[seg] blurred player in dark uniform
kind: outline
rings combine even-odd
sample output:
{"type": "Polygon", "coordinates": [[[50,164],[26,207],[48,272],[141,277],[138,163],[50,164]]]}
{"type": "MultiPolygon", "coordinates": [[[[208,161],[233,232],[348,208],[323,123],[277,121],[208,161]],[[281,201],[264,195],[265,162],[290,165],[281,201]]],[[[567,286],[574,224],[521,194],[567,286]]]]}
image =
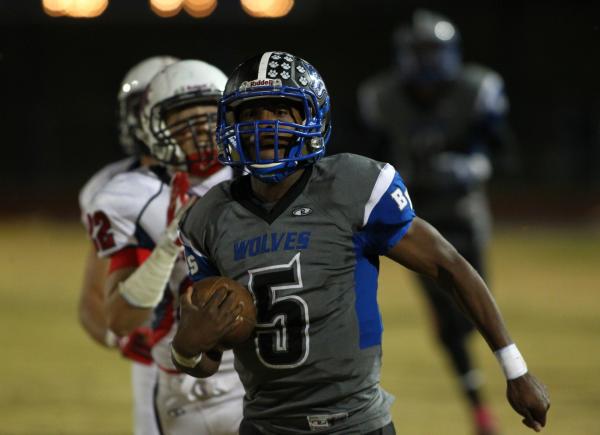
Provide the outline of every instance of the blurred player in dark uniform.
{"type": "MultiPolygon", "coordinates": [[[[370,138],[377,138],[379,149],[369,155],[391,162],[402,172],[412,193],[417,213],[437,228],[475,268],[481,275],[485,277],[484,252],[490,229],[490,217],[484,186],[492,172],[492,156],[505,157],[511,155],[507,151],[512,140],[504,118],[508,106],[501,77],[493,71],[483,66],[462,63],[459,35],[454,25],[443,17],[427,11],[415,11],[411,25],[400,27],[394,34],[396,61],[395,67],[371,77],[358,90],[359,107],[362,120],[370,130],[370,138]]],[[[481,377],[472,364],[466,341],[474,326],[455,305],[450,303],[447,294],[430,278],[419,276],[420,281],[431,306],[437,337],[448,355],[473,412],[477,435],[496,434],[494,421],[480,394],[481,377]]],[[[374,147],[364,147],[367,152],[374,147]]]]}
{"type": "MultiPolygon", "coordinates": [[[[180,226],[190,277],[194,282],[213,275],[225,275],[248,287],[256,301],[257,321],[254,337],[234,349],[236,367],[246,391],[240,435],[269,434],[273,435],[318,433],[387,435],[395,433],[389,410],[393,398],[380,387],[382,322],[376,299],[379,258],[381,254],[435,280],[465,308],[505,368],[509,401],[529,426],[539,431],[545,422],[548,399],[543,387],[527,370],[525,363],[509,336],[491,295],[477,273],[433,227],[415,216],[406,186],[392,165],[345,153],[321,159],[331,132],[331,103],[323,81],[313,65],[286,52],[266,52],[241,64],[231,75],[220,103],[217,139],[224,164],[247,167],[248,175],[215,186],[189,209],[180,226]]],[[[196,377],[206,375],[198,367],[213,354],[221,338],[235,323],[240,307],[231,309],[228,292],[218,291],[202,306],[192,305],[190,290],[182,298],[181,321],[172,343],[172,357],[177,367],[196,377]]]]}

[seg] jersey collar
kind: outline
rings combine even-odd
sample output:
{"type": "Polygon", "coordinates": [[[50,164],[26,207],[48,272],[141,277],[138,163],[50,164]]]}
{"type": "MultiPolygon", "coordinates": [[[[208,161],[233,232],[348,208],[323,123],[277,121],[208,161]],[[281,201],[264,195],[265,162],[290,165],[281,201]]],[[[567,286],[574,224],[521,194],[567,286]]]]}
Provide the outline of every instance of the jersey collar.
{"type": "Polygon", "coordinates": [[[279,201],[269,210],[267,210],[258,204],[259,200],[256,199],[251,187],[251,175],[242,176],[234,181],[231,185],[231,194],[233,199],[249,211],[266,222],[270,225],[292,204],[303,191],[311,176],[313,165],[306,167],[301,176],[291,187],[279,201]]]}

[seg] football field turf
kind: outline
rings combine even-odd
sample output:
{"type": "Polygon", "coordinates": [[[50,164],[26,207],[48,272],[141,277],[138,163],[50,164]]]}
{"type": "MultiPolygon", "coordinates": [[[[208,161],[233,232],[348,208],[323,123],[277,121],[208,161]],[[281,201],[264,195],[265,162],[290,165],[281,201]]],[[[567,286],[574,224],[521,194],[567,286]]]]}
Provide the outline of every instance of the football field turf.
{"type": "MultiPolygon", "coordinates": [[[[115,354],[96,346],[82,331],[77,322],[77,302],[83,262],[88,245],[83,229],[77,224],[24,219],[1,223],[0,228],[0,341],[2,352],[0,359],[0,434],[120,435],[130,433],[130,407],[129,364],[115,354]]],[[[527,360],[530,369],[548,385],[552,402],[546,434],[577,435],[600,435],[600,231],[580,228],[544,228],[514,226],[497,229],[490,250],[490,282],[513,336],[527,360]]],[[[385,327],[382,385],[396,396],[393,413],[398,434],[423,435],[471,435],[469,417],[449,370],[430,333],[427,308],[409,273],[388,261],[383,261],[380,283],[380,301],[385,327]]],[[[487,380],[487,393],[505,435],[534,433],[523,426],[504,398],[505,385],[500,369],[481,338],[475,336],[471,343],[487,380]]]]}

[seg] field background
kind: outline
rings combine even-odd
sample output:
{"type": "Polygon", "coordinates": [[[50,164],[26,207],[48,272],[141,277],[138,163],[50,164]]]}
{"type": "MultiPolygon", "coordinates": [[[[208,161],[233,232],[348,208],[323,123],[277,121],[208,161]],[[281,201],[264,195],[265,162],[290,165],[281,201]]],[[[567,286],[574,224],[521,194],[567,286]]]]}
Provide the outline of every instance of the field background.
{"type": "MultiPolygon", "coordinates": [[[[85,336],[78,324],[76,309],[83,262],[88,243],[81,227],[76,223],[24,219],[0,223],[0,341],[2,352],[0,359],[0,434],[120,435],[130,433],[130,410],[129,365],[114,353],[101,349],[85,336]]],[[[531,368],[549,387],[552,403],[546,435],[600,435],[600,230],[587,227],[561,227],[547,228],[514,225],[496,229],[490,254],[490,281],[513,335],[531,368]]],[[[385,323],[383,385],[398,398],[393,408],[394,420],[399,434],[436,435],[463,435],[471,433],[469,417],[446,363],[430,335],[427,311],[409,273],[389,262],[383,262],[380,298],[385,323]]],[[[497,363],[480,338],[475,337],[472,344],[488,381],[488,395],[505,434],[534,433],[524,427],[504,399],[504,382],[497,363]]]]}

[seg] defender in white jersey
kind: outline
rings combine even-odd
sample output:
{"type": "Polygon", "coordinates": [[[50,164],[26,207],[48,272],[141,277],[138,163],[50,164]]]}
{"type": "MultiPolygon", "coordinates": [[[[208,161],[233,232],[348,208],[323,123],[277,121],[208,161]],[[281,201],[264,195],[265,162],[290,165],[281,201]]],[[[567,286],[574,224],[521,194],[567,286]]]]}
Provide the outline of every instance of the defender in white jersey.
{"type": "Polygon", "coordinates": [[[155,162],[144,143],[138,112],[143,91],[153,76],[166,66],[175,62],[175,58],[168,56],[156,56],[141,61],[129,70],[122,81],[118,94],[119,120],[119,141],[124,151],[129,157],[107,165],[91,177],[81,190],[79,200],[82,221],[93,243],[86,257],[83,282],[80,294],[79,309],[80,322],[85,331],[98,343],[109,348],[119,348],[123,355],[132,361],[132,381],[134,410],[133,415],[133,431],[135,435],[157,435],[158,431],[151,398],[156,376],[156,368],[152,362],[148,337],[148,328],[140,328],[126,337],[119,338],[108,329],[104,308],[104,286],[109,267],[109,259],[97,254],[103,250],[103,245],[110,242],[106,217],[94,207],[96,196],[114,176],[139,167],[147,167],[155,162]]]}
{"type": "MultiPolygon", "coordinates": [[[[366,435],[394,435],[389,408],[392,399],[379,386],[381,347],[381,320],[376,301],[379,256],[383,255],[436,281],[475,323],[502,365],[507,379],[507,396],[514,409],[524,417],[523,423],[539,432],[545,424],[549,401],[544,388],[530,372],[508,332],[486,284],[462,256],[431,225],[414,215],[410,198],[400,176],[391,165],[352,155],[338,155],[320,160],[331,131],[330,100],[322,78],[311,64],[287,52],[265,52],[239,65],[231,75],[220,103],[217,136],[223,163],[246,167],[251,175],[217,186],[191,208],[180,225],[192,280],[197,281],[208,275],[222,275],[234,279],[252,291],[257,309],[255,336],[235,348],[236,365],[246,389],[241,435],[359,434],[366,435]]],[[[186,297],[182,303],[180,325],[171,348],[176,365],[192,375],[200,374],[197,366],[228,331],[217,327],[235,322],[237,310],[224,303],[219,306],[210,300],[203,306],[194,306],[186,297]]]]}
{"type": "Polygon", "coordinates": [[[153,336],[152,357],[159,370],[154,402],[161,432],[174,435],[199,434],[228,435],[237,433],[242,414],[243,389],[233,366],[233,356],[230,351],[223,354],[215,350],[212,355],[217,360],[221,360],[221,370],[213,378],[200,380],[179,372],[171,362],[170,343],[175,330],[179,296],[190,286],[180,246],[176,242],[179,217],[190,196],[196,200],[213,186],[232,177],[232,169],[219,165],[214,134],[216,126],[216,106],[227,78],[215,67],[198,60],[184,60],[165,68],[150,83],[146,91],[142,119],[151,154],[164,165],[138,169],[115,176],[96,196],[96,206],[107,216],[111,245],[101,253],[111,257],[111,270],[107,281],[108,297],[107,313],[109,328],[118,335],[125,335],[146,322],[151,321],[153,336]]]}

